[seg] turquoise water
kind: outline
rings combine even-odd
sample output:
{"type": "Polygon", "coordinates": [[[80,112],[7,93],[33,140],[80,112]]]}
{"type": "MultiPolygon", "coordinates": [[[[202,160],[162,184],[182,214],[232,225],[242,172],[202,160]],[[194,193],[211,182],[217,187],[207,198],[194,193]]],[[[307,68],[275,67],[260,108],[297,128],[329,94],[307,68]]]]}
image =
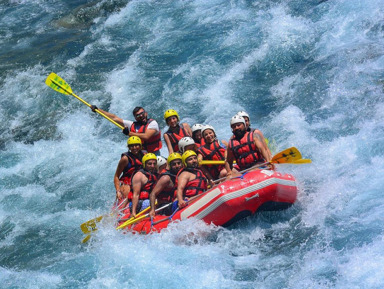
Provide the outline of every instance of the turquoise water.
{"type": "Polygon", "coordinates": [[[0,3],[0,288],[359,288],[383,288],[384,282],[384,199],[383,195],[384,155],[384,1],[286,1],[111,1],[14,0],[0,3]],[[177,109],[183,121],[209,123],[215,127],[220,139],[230,138],[229,118],[238,110],[250,112],[252,125],[261,129],[268,138],[276,143],[276,152],[295,145],[312,165],[280,166],[279,170],[295,174],[300,188],[297,203],[287,211],[263,213],[249,218],[225,229],[190,220],[177,224],[159,234],[144,236],[122,235],[107,221],[101,224],[97,235],[86,246],[80,243],[84,236],[79,228],[81,223],[109,211],[114,199],[113,175],[127,139],[117,127],[92,112],[75,98],[55,92],[44,84],[45,78],[53,70],[70,84],[74,92],[85,100],[129,120],[134,106],[141,105],[165,128],[162,113],[169,108],[177,109]]]}

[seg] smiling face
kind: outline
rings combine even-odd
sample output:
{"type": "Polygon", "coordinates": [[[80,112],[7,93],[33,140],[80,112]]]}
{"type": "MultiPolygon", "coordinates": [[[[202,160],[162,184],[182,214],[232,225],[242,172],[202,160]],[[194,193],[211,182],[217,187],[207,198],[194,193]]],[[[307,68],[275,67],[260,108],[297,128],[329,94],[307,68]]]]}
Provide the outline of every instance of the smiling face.
{"type": "Polygon", "coordinates": [[[204,140],[209,144],[213,142],[216,138],[214,131],[210,129],[205,129],[203,133],[204,140]]]}
{"type": "Polygon", "coordinates": [[[155,173],[157,170],[157,162],[158,161],[150,159],[152,160],[150,160],[146,161],[145,165],[145,169],[150,172],[155,173]]]}
{"type": "Polygon", "coordinates": [[[128,147],[131,152],[135,155],[137,155],[141,150],[141,145],[139,144],[131,144],[133,145],[129,145],[128,147]]]}
{"type": "Polygon", "coordinates": [[[240,122],[239,123],[235,123],[232,125],[231,126],[233,134],[238,138],[242,138],[244,135],[246,131],[246,129],[244,123],[240,122]]]}
{"type": "Polygon", "coordinates": [[[178,125],[179,121],[177,117],[178,116],[172,116],[168,117],[166,121],[168,126],[172,128],[176,127],[178,125]]]}
{"type": "Polygon", "coordinates": [[[140,110],[136,112],[135,116],[135,120],[140,123],[145,123],[147,120],[147,113],[144,109],[140,109],[140,110]]]}
{"type": "Polygon", "coordinates": [[[197,168],[198,166],[198,160],[196,155],[193,155],[189,157],[185,160],[187,167],[193,168],[197,168]]]}
{"type": "Polygon", "coordinates": [[[182,167],[182,160],[180,159],[176,159],[170,162],[170,169],[172,173],[177,174],[182,167]]]}

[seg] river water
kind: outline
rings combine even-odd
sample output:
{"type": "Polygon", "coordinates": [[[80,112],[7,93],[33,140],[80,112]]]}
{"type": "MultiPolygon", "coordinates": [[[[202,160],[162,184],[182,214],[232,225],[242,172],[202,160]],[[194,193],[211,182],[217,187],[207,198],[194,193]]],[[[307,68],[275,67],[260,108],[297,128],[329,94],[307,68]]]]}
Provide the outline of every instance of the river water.
{"type": "Polygon", "coordinates": [[[206,0],[139,1],[11,0],[0,3],[0,288],[384,288],[384,183],[384,0],[342,0],[336,1],[307,0],[241,1],[206,0]],[[164,131],[163,113],[168,108],[176,109],[184,122],[212,124],[222,140],[231,136],[229,120],[238,110],[245,110],[250,114],[253,127],[260,128],[273,144],[275,153],[293,145],[314,162],[309,165],[282,165],[277,169],[295,175],[300,189],[296,204],[286,211],[262,213],[248,218],[228,228],[209,226],[192,219],[176,224],[159,234],[143,236],[121,234],[107,221],[101,224],[98,233],[85,245],[80,243],[84,236],[78,226],[87,220],[110,211],[114,198],[113,175],[121,153],[125,150],[126,138],[114,125],[92,112],[75,98],[55,92],[44,84],[45,78],[53,70],[70,84],[74,92],[85,100],[126,119],[132,119],[132,108],[143,105],[164,131]]]}

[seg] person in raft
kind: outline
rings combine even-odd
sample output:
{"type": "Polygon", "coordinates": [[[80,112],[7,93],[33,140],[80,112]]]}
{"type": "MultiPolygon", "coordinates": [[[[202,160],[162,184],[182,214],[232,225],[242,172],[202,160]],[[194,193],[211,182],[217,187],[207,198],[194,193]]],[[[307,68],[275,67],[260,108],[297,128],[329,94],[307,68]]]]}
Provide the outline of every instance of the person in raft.
{"type": "Polygon", "coordinates": [[[148,114],[143,107],[135,107],[133,111],[133,115],[136,121],[125,120],[113,114],[103,110],[94,105],[89,106],[94,113],[96,109],[104,114],[120,125],[124,127],[123,133],[129,136],[136,136],[141,138],[143,147],[141,148],[148,152],[153,153],[157,156],[160,155],[160,150],[162,146],[161,137],[161,132],[158,124],[156,120],[148,118],[148,114]]]}
{"type": "Polygon", "coordinates": [[[158,178],[157,169],[157,159],[156,155],[152,153],[147,153],[149,154],[144,155],[142,159],[143,168],[133,174],[132,179],[132,192],[129,194],[128,198],[131,203],[131,216],[136,218],[136,214],[149,206],[149,198],[150,194],[154,187],[156,183],[158,178]]]}
{"type": "MultiPolygon", "coordinates": [[[[149,214],[152,218],[155,216],[155,200],[158,199],[158,207],[160,207],[166,203],[172,202],[176,192],[177,187],[176,184],[176,177],[178,173],[183,167],[182,160],[182,156],[178,153],[173,153],[169,155],[167,161],[170,169],[161,174],[155,186],[150,195],[150,200],[151,210],[149,214]]],[[[170,205],[169,207],[158,213],[160,214],[169,215],[172,213],[172,208],[170,205]]]]}
{"type": "Polygon", "coordinates": [[[133,136],[129,137],[127,141],[128,151],[122,154],[115,173],[114,178],[114,184],[116,191],[116,195],[117,199],[122,200],[123,198],[127,198],[129,193],[131,189],[131,177],[135,171],[141,170],[142,166],[142,159],[145,153],[141,150],[142,146],[142,143],[139,137],[133,136]]]}
{"type": "MultiPolygon", "coordinates": [[[[215,130],[211,125],[205,125],[201,130],[205,144],[200,147],[198,151],[198,158],[199,164],[203,160],[225,160],[226,153],[226,149],[222,146],[217,138],[215,130]]],[[[216,180],[220,178],[225,177],[227,173],[224,164],[222,165],[209,165],[205,166],[205,167],[209,174],[206,174],[210,180],[211,179],[216,180]]]]}
{"type": "Polygon", "coordinates": [[[267,162],[271,160],[270,156],[259,139],[254,132],[250,132],[246,131],[245,120],[242,116],[236,115],[231,118],[230,125],[233,133],[233,137],[229,141],[227,149],[227,157],[225,162],[225,166],[227,173],[228,178],[232,176],[233,161],[235,160],[240,170],[248,169],[255,165],[259,163],[267,162]]]}
{"type": "Polygon", "coordinates": [[[158,174],[160,174],[166,171],[167,167],[167,159],[163,156],[157,156],[157,170],[158,174]]]}
{"type": "Polygon", "coordinates": [[[271,158],[272,158],[272,155],[268,146],[266,142],[266,139],[263,134],[259,129],[252,129],[251,126],[250,118],[248,113],[244,111],[240,111],[236,114],[243,117],[245,121],[246,131],[250,132],[253,131],[254,133],[259,139],[262,143],[264,147],[267,151],[271,158]]]}
{"type": "Polygon", "coordinates": [[[164,133],[164,139],[167,145],[168,150],[170,154],[174,152],[179,152],[178,142],[184,137],[188,136],[192,136],[192,132],[190,126],[186,123],[180,124],[180,119],[178,114],[174,109],[170,109],[164,112],[164,118],[166,123],[169,127],[168,131],[164,133]]]}
{"type": "Polygon", "coordinates": [[[192,133],[192,137],[194,141],[198,148],[203,145],[204,145],[204,138],[203,140],[201,131],[203,127],[203,125],[201,124],[194,124],[191,128],[192,133]]]}
{"type": "Polygon", "coordinates": [[[193,151],[189,150],[184,152],[182,156],[182,160],[185,167],[178,172],[177,179],[177,195],[178,207],[181,208],[186,207],[188,199],[199,194],[203,193],[207,188],[208,183],[207,179],[202,170],[198,168],[198,163],[197,154],[193,151]]]}
{"type": "Polygon", "coordinates": [[[179,150],[179,151],[182,155],[185,151],[189,150],[193,150],[191,151],[197,152],[198,150],[198,148],[195,142],[192,137],[191,137],[188,136],[181,139],[178,144],[179,150]]]}

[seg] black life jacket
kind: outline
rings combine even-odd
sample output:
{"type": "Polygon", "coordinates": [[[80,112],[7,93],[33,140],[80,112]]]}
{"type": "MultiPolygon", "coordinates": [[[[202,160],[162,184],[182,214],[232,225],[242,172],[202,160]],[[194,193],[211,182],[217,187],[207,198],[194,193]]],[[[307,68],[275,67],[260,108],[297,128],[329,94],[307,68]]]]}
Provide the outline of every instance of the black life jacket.
{"type": "Polygon", "coordinates": [[[178,152],[179,150],[178,144],[179,140],[183,138],[184,137],[189,136],[184,128],[181,123],[181,125],[179,125],[179,128],[177,132],[175,132],[171,131],[170,127],[167,132],[164,133],[167,134],[169,138],[174,152],[178,152]]]}

